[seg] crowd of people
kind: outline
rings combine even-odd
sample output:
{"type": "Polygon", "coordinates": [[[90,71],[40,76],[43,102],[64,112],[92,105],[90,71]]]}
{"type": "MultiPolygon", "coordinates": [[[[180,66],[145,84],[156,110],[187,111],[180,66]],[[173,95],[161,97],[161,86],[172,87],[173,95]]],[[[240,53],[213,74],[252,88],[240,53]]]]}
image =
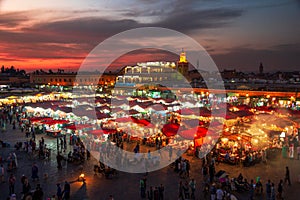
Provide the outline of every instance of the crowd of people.
{"type": "MultiPolygon", "coordinates": [[[[271,181],[270,179],[266,181],[265,186],[262,182],[260,177],[257,177],[248,181],[248,179],[243,177],[244,176],[240,173],[238,177],[230,178],[226,172],[221,170],[216,173],[214,165],[215,165],[215,160],[208,156],[203,159],[202,167],[203,183],[203,191],[205,199],[218,200],[235,200],[238,198],[233,194],[237,193],[242,193],[247,196],[249,200],[255,199],[255,196],[259,196],[262,199],[264,195],[267,200],[273,200],[277,199],[279,200],[283,199],[284,184],[291,186],[290,174],[289,167],[286,165],[284,179],[281,179],[277,184],[271,181]]],[[[179,198],[183,196],[180,191],[179,198]]]]}
{"type": "MultiPolygon", "coordinates": [[[[236,199],[233,193],[240,192],[245,192],[249,197],[249,199],[254,199],[254,195],[261,195],[265,194],[268,200],[283,199],[284,183],[291,185],[289,168],[287,166],[285,177],[277,183],[268,180],[265,184],[258,178],[250,179],[250,181],[242,176],[242,174],[235,178],[230,178],[227,176],[220,178],[215,165],[219,160],[215,157],[209,155],[203,159],[202,168],[203,183],[199,184],[203,192],[203,196],[208,199],[215,200],[228,199],[232,200],[236,199]]],[[[16,179],[20,178],[22,187],[22,194],[21,199],[25,199],[29,196],[34,200],[45,199],[44,192],[40,184],[40,174],[37,162],[33,162],[31,173],[31,179],[24,175],[20,177],[15,177],[15,171],[18,167],[18,160],[15,152],[11,152],[8,156],[4,158],[0,156],[0,184],[7,181],[10,199],[16,199],[19,191],[15,191],[15,185],[19,183],[16,179]],[[36,188],[31,186],[36,184],[36,188]],[[3,165],[6,161],[7,166],[3,165]],[[7,171],[9,175],[6,175],[7,171]]],[[[36,136],[32,129],[22,125],[20,118],[22,107],[9,107],[2,110],[0,114],[0,123],[2,130],[6,130],[9,123],[12,129],[16,129],[18,124],[20,129],[25,135],[27,141],[21,142],[17,142],[14,147],[18,151],[24,151],[32,158],[35,154],[40,159],[51,159],[51,150],[47,145],[42,137],[37,142],[36,136]]],[[[189,160],[179,156],[173,164],[175,171],[180,179],[178,186],[178,199],[184,200],[189,199],[197,199],[196,196],[197,183],[195,179],[190,177],[191,165],[189,160]]],[[[74,163],[78,161],[79,164],[90,158],[90,154],[89,150],[91,147],[86,147],[89,143],[84,142],[78,137],[73,137],[70,141],[72,147],[66,157],[63,155],[68,149],[66,137],[61,137],[58,141],[58,145],[61,149],[56,154],[57,166],[61,170],[63,160],[74,163]]],[[[150,200],[163,200],[165,197],[165,188],[163,185],[147,187],[147,175],[140,180],[140,198],[146,198],[150,200]]],[[[71,184],[66,180],[62,188],[61,182],[57,184],[57,190],[55,195],[49,199],[55,198],[59,200],[64,199],[70,199],[71,184]]],[[[124,142],[128,143],[132,142],[123,138],[124,133],[111,134],[108,139],[123,150],[124,142]]],[[[108,159],[112,156],[112,144],[109,142],[99,147],[102,156],[108,159]]],[[[137,154],[139,153],[142,145],[148,148],[147,143],[142,141],[140,145],[138,141],[132,151],[137,154]]],[[[154,147],[159,151],[162,145],[162,140],[157,138],[154,147]]],[[[171,146],[168,150],[170,161],[173,154],[171,146]]],[[[153,156],[149,150],[147,159],[151,160],[153,156]]],[[[256,154],[249,154],[250,161],[254,159],[256,154]]],[[[9,145],[5,142],[1,141],[2,146],[9,145]]],[[[231,158],[225,155],[226,160],[231,158]]],[[[119,163],[126,163],[123,160],[119,163]]]]}

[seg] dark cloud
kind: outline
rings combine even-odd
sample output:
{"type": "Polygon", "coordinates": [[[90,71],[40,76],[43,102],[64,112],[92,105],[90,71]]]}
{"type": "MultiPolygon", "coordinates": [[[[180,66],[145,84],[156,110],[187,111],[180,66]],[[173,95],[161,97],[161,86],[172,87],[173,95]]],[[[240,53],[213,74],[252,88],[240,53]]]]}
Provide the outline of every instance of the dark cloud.
{"type": "MultiPolygon", "coordinates": [[[[127,30],[134,28],[147,26],[158,27],[163,27],[185,32],[188,32],[192,30],[210,28],[217,28],[226,25],[230,19],[240,16],[243,12],[239,10],[223,9],[216,9],[218,10],[195,11],[185,12],[187,11],[179,11],[165,17],[155,22],[149,23],[144,23],[131,19],[110,19],[97,17],[91,17],[79,18],[67,20],[51,22],[45,22],[25,28],[18,32],[0,30],[0,35],[1,41],[4,41],[14,43],[50,43],[48,42],[57,43],[87,43],[94,45],[115,34],[127,30]]],[[[27,19],[23,15],[23,13],[12,14],[8,15],[4,15],[4,17],[0,18],[0,23],[4,23],[8,26],[15,26],[27,19]]],[[[157,15],[159,13],[152,13],[153,15],[157,15]]]]}
{"type": "Polygon", "coordinates": [[[165,12],[167,11],[163,9],[148,10],[144,10],[136,9],[134,10],[124,10],[122,11],[123,15],[123,16],[128,17],[138,17],[142,16],[147,17],[151,17],[165,15],[169,12],[165,12]]]}
{"type": "Polygon", "coordinates": [[[65,44],[74,43],[80,45],[84,47],[89,46],[91,47],[96,45],[108,37],[128,29],[134,28],[139,26],[138,23],[133,20],[110,20],[95,18],[85,18],[83,19],[76,19],[65,21],[61,21],[49,23],[44,23],[33,26],[34,27],[25,28],[18,32],[5,30],[0,30],[0,42],[5,43],[9,43],[13,45],[18,44],[28,44],[28,48],[32,45],[33,48],[35,44],[48,43],[58,43],[65,44]]]}
{"type": "MultiPolygon", "coordinates": [[[[8,28],[12,28],[17,26],[24,22],[28,21],[29,20],[25,13],[21,12],[12,12],[10,13],[0,14],[0,26],[6,27],[8,28]]],[[[1,0],[0,2],[0,7],[1,5],[1,0]]]]}
{"type": "Polygon", "coordinates": [[[185,10],[176,12],[172,15],[166,18],[155,24],[155,25],[172,29],[184,32],[187,32],[198,29],[217,28],[222,27],[226,25],[229,25],[229,21],[234,18],[242,16],[243,11],[241,10],[225,9],[215,9],[213,10],[206,10],[200,11],[196,10],[188,11],[188,12],[185,10]]]}
{"type": "Polygon", "coordinates": [[[159,49],[145,48],[143,49],[136,50],[126,53],[127,54],[121,56],[114,61],[110,66],[110,68],[118,68],[123,67],[126,65],[134,65],[138,62],[150,62],[155,61],[153,62],[160,61],[173,61],[178,59],[178,55],[175,54],[164,50],[159,49]]]}
{"type": "Polygon", "coordinates": [[[94,35],[95,36],[99,35],[100,34],[104,36],[105,37],[110,36],[124,30],[130,29],[139,26],[139,22],[138,24],[135,20],[126,19],[122,20],[114,20],[98,18],[85,18],[81,19],[77,19],[65,21],[60,21],[46,24],[42,24],[34,28],[39,29],[43,29],[47,31],[65,34],[77,34],[82,35],[87,34],[90,36],[94,35]]]}
{"type": "Polygon", "coordinates": [[[298,44],[283,44],[271,47],[270,49],[258,49],[242,48],[238,48],[232,49],[229,53],[212,55],[213,58],[217,65],[220,69],[224,69],[228,68],[233,69],[233,68],[238,69],[242,71],[250,71],[257,72],[260,61],[261,63],[262,61],[265,67],[265,71],[269,71],[292,70],[299,71],[300,67],[300,61],[299,57],[300,53],[300,43],[298,44]]]}
{"type": "MultiPolygon", "coordinates": [[[[18,32],[0,29],[0,44],[3,52],[20,59],[26,58],[59,59],[67,58],[68,59],[81,60],[98,44],[110,36],[129,29],[148,26],[169,28],[186,33],[207,29],[218,28],[226,26],[230,26],[233,20],[242,16],[245,11],[240,9],[230,9],[226,8],[199,10],[193,8],[192,0],[177,0],[173,2],[172,9],[164,9],[163,7],[156,9],[142,10],[119,10],[123,15],[122,19],[91,17],[79,18],[49,22],[45,22],[24,28],[18,32]],[[155,17],[159,18],[152,18],[152,22],[146,21],[142,21],[139,17],[155,17]]],[[[267,71],[279,70],[284,68],[297,70],[300,66],[300,43],[295,44],[282,44],[266,49],[260,50],[247,47],[242,47],[231,49],[229,53],[212,55],[218,66],[222,68],[234,68],[247,71],[257,71],[259,62],[263,62],[267,71]]],[[[173,58],[168,53],[158,51],[157,53],[150,49],[130,53],[125,57],[121,57],[115,62],[115,66],[122,66],[127,61],[134,62],[138,62],[138,59],[145,61],[150,60],[163,60],[163,58],[173,58]]],[[[11,28],[15,27],[29,20],[24,13],[11,13],[9,14],[0,14],[0,26],[11,28]]],[[[209,45],[205,48],[211,53],[215,52],[213,45],[209,45]]],[[[75,10],[74,14],[86,13],[85,11],[75,10]]],[[[208,39],[207,42],[216,42],[216,39],[208,39]]],[[[93,9],[89,12],[102,12],[99,10],[93,9]]],[[[150,2],[160,3],[160,1],[152,0],[150,2]]],[[[11,58],[5,58],[0,60],[7,61],[11,58]]]]}

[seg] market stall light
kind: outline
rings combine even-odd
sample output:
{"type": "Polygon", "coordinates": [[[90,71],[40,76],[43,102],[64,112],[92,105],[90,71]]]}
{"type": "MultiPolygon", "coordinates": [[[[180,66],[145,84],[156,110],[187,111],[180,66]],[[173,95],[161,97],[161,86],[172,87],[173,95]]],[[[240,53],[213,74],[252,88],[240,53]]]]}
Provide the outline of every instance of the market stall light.
{"type": "Polygon", "coordinates": [[[227,138],[221,138],[221,140],[223,143],[227,143],[229,139],[227,138]]]}
{"type": "Polygon", "coordinates": [[[83,173],[79,175],[81,176],[78,177],[78,182],[82,182],[85,183],[85,179],[86,181],[85,176],[83,173]]]}
{"type": "Polygon", "coordinates": [[[284,133],[286,132],[282,132],[280,135],[280,138],[284,138],[286,134],[284,133]]]}

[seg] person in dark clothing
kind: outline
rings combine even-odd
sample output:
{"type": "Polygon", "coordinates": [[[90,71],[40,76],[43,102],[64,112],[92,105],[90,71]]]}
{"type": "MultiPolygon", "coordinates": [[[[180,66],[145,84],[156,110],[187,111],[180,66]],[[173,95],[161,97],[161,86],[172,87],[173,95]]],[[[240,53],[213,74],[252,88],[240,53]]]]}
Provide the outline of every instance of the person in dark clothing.
{"type": "Polygon", "coordinates": [[[155,187],[154,191],[153,194],[154,192],[154,196],[153,200],[159,200],[159,191],[158,187],[155,187]]]}
{"type": "Polygon", "coordinates": [[[190,171],[190,163],[187,159],[186,162],[186,167],[187,177],[189,177],[190,171]]]}
{"type": "Polygon", "coordinates": [[[211,164],[210,166],[209,164],[209,170],[210,182],[211,184],[214,180],[215,172],[215,168],[213,164],[211,164]]]}
{"type": "Polygon", "coordinates": [[[61,152],[64,148],[64,143],[62,138],[60,138],[60,140],[61,152]]]}
{"type": "Polygon", "coordinates": [[[12,174],[10,174],[10,176],[8,180],[9,190],[9,195],[14,194],[14,191],[16,179],[14,175],[12,174]]]}
{"type": "Polygon", "coordinates": [[[40,184],[37,184],[36,190],[34,191],[33,195],[32,200],[43,200],[43,196],[44,194],[42,188],[41,189],[40,184]]]}
{"type": "Polygon", "coordinates": [[[69,200],[70,198],[70,184],[66,181],[65,181],[63,193],[63,200],[69,200]]]}
{"type": "Polygon", "coordinates": [[[63,138],[64,150],[68,149],[67,148],[66,135],[64,135],[63,138]]]}
{"type": "Polygon", "coordinates": [[[91,151],[87,150],[86,151],[87,160],[90,160],[90,152],[91,151]]]}
{"type": "Polygon", "coordinates": [[[60,154],[59,151],[56,157],[57,161],[57,168],[61,169],[62,167],[61,160],[62,162],[63,158],[60,154]]]}
{"type": "Polygon", "coordinates": [[[163,200],[164,198],[164,186],[161,184],[158,189],[159,191],[159,200],[163,200]]]}
{"type": "Polygon", "coordinates": [[[141,179],[140,182],[140,192],[141,198],[145,198],[146,196],[146,189],[144,179],[141,179]]]}
{"type": "Polygon", "coordinates": [[[277,192],[278,190],[278,199],[282,199],[283,187],[283,180],[280,180],[279,184],[278,185],[277,192]]]}
{"type": "Polygon", "coordinates": [[[57,198],[58,200],[62,200],[62,196],[63,196],[61,187],[59,183],[57,185],[57,194],[56,192],[57,198]]]}
{"type": "Polygon", "coordinates": [[[271,182],[269,179],[268,182],[266,184],[266,193],[267,197],[266,198],[267,200],[271,200],[271,185],[272,187],[271,182]]]}
{"type": "Polygon", "coordinates": [[[285,180],[285,184],[287,181],[289,186],[291,185],[290,176],[289,168],[286,166],[285,180]]]}
{"type": "Polygon", "coordinates": [[[254,196],[254,190],[255,190],[254,186],[254,182],[252,179],[250,182],[249,195],[249,200],[253,200],[254,196]]]}
{"type": "Polygon", "coordinates": [[[39,179],[38,172],[38,167],[35,162],[32,167],[32,176],[31,177],[34,182],[37,178],[37,181],[39,179]]]}
{"type": "Polygon", "coordinates": [[[154,196],[154,194],[152,186],[150,186],[150,188],[147,193],[148,199],[149,200],[153,200],[154,196]]]}
{"type": "Polygon", "coordinates": [[[25,180],[22,186],[22,194],[25,196],[30,192],[31,188],[31,186],[28,180],[29,179],[25,179],[25,180]]]}

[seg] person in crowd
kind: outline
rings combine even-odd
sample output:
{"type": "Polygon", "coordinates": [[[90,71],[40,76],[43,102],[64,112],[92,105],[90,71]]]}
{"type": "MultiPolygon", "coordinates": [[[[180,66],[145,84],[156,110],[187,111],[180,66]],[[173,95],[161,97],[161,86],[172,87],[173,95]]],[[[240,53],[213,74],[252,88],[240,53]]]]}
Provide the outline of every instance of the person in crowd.
{"type": "Polygon", "coordinates": [[[203,165],[202,169],[202,173],[204,182],[206,182],[208,179],[208,167],[205,165],[203,165]]]}
{"type": "Polygon", "coordinates": [[[113,195],[109,195],[109,199],[107,200],[114,200],[113,195]]]}
{"type": "Polygon", "coordinates": [[[185,181],[185,183],[183,185],[184,197],[185,199],[189,199],[190,197],[189,186],[187,181],[185,181]]]}
{"type": "Polygon", "coordinates": [[[69,200],[70,199],[70,195],[71,189],[70,184],[67,180],[66,182],[65,180],[64,189],[62,193],[63,193],[63,198],[61,199],[65,200],[69,200]]]}
{"type": "Polygon", "coordinates": [[[57,200],[62,200],[62,196],[63,196],[62,190],[60,184],[60,183],[55,184],[57,185],[57,193],[56,191],[57,200]]]}
{"type": "Polygon", "coordinates": [[[16,179],[14,175],[12,174],[11,173],[8,179],[9,191],[9,195],[11,195],[15,193],[15,185],[16,179]]]}
{"type": "Polygon", "coordinates": [[[255,187],[257,195],[258,194],[262,194],[263,192],[263,186],[260,180],[260,177],[257,177],[257,181],[255,187]]]}
{"type": "Polygon", "coordinates": [[[249,195],[249,200],[253,200],[254,196],[254,192],[255,188],[254,187],[254,182],[252,178],[250,182],[249,195]]]}
{"type": "Polygon", "coordinates": [[[140,179],[140,192],[141,198],[145,198],[146,196],[146,191],[145,193],[146,189],[146,188],[145,184],[146,186],[144,179],[142,179],[144,178],[140,179]]]}
{"type": "Polygon", "coordinates": [[[41,184],[37,184],[37,185],[32,197],[32,200],[43,200],[43,197],[44,193],[40,185],[41,184]]]}
{"type": "Polygon", "coordinates": [[[57,168],[60,169],[62,168],[62,164],[61,163],[63,159],[63,157],[64,156],[60,155],[59,151],[56,157],[57,163],[57,168]]]}
{"type": "Polygon", "coordinates": [[[159,190],[157,186],[154,188],[154,195],[153,200],[159,200],[159,190]]]}
{"type": "Polygon", "coordinates": [[[32,176],[31,177],[33,181],[34,181],[39,179],[38,172],[38,167],[36,163],[33,163],[32,168],[32,176]]]}
{"type": "Polygon", "coordinates": [[[184,200],[184,194],[183,185],[182,181],[179,182],[178,193],[178,199],[180,200],[184,200]]]}
{"type": "Polygon", "coordinates": [[[241,173],[240,173],[237,179],[238,182],[241,183],[243,182],[243,177],[241,173]]]}
{"type": "Polygon", "coordinates": [[[210,164],[209,167],[209,172],[210,182],[211,184],[214,180],[215,172],[215,168],[213,164],[210,164]]]}
{"type": "Polygon", "coordinates": [[[267,200],[271,200],[271,186],[272,188],[271,182],[269,179],[266,184],[266,198],[267,200]]]}
{"type": "Polygon", "coordinates": [[[219,200],[223,200],[224,196],[224,193],[221,187],[218,187],[217,191],[216,192],[216,199],[219,200]]]}
{"type": "Polygon", "coordinates": [[[195,199],[195,195],[196,185],[196,181],[193,179],[191,179],[190,183],[189,181],[189,186],[191,190],[191,198],[194,199],[195,199]]]}
{"type": "Polygon", "coordinates": [[[283,180],[281,179],[279,183],[277,188],[278,194],[278,199],[281,200],[282,199],[283,187],[283,180]]]}
{"type": "Polygon", "coordinates": [[[214,183],[212,183],[210,190],[210,194],[211,200],[215,200],[216,198],[216,193],[217,189],[216,188],[216,184],[214,183]]]}
{"type": "Polygon", "coordinates": [[[148,200],[153,200],[154,196],[153,188],[151,185],[149,189],[147,192],[147,196],[148,200]]]}
{"type": "Polygon", "coordinates": [[[11,194],[11,195],[9,199],[10,200],[17,200],[17,198],[16,194],[11,194]]]}
{"type": "Polygon", "coordinates": [[[276,199],[276,197],[275,185],[273,182],[271,185],[271,198],[269,199],[274,200],[276,199]]]}
{"type": "Polygon", "coordinates": [[[27,178],[26,178],[22,186],[22,193],[25,198],[29,193],[31,189],[31,186],[27,178]]]}
{"type": "Polygon", "coordinates": [[[288,182],[288,185],[291,186],[290,176],[290,172],[288,166],[286,166],[285,179],[285,183],[288,182]]]}
{"type": "Polygon", "coordinates": [[[159,200],[164,200],[164,191],[165,189],[162,183],[158,188],[159,194],[159,200]]]}
{"type": "Polygon", "coordinates": [[[5,169],[2,163],[0,166],[0,183],[4,183],[5,171],[5,169]]]}

